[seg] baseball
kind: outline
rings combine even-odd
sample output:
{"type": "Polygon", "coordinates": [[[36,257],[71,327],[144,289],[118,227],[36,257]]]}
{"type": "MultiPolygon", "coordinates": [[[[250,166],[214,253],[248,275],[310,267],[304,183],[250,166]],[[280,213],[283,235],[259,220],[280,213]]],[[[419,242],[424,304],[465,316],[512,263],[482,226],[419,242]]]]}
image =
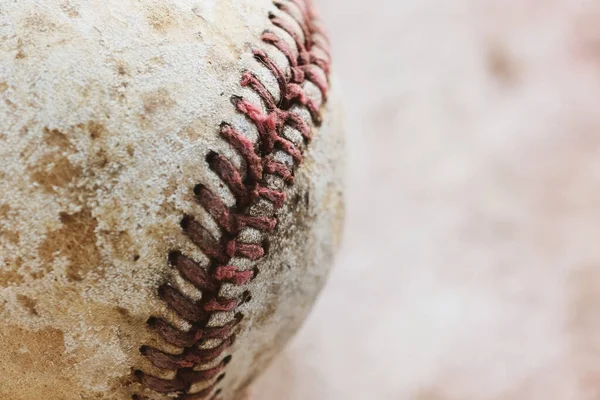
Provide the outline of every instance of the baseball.
{"type": "Polygon", "coordinates": [[[337,80],[332,76],[327,37],[310,0],[25,0],[0,0],[0,335],[0,398],[9,400],[148,399],[240,399],[249,383],[264,369],[303,322],[324,283],[340,241],[343,218],[343,144],[337,80]]]}

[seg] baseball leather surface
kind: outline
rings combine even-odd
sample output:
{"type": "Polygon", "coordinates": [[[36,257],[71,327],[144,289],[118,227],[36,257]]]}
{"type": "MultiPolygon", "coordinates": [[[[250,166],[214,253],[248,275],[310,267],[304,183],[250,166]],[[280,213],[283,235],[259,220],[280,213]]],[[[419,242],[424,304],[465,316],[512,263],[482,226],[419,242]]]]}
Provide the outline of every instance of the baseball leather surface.
{"type": "Polygon", "coordinates": [[[249,382],[261,372],[303,321],[323,284],[339,243],[343,214],[341,172],[342,145],[339,112],[327,41],[309,0],[198,0],[0,1],[0,341],[0,398],[14,400],[133,399],[238,399],[249,382]]]}

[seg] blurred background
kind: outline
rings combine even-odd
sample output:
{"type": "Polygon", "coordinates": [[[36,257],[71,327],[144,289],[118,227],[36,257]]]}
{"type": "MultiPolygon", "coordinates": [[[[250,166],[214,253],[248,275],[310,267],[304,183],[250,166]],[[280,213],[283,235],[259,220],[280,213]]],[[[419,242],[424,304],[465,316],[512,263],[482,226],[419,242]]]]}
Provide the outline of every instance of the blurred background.
{"type": "Polygon", "coordinates": [[[348,139],[347,220],[345,242],[335,270],[307,325],[253,390],[253,400],[600,400],[600,2],[580,0],[320,0],[318,5],[331,34],[336,70],[344,85],[348,139]]]}

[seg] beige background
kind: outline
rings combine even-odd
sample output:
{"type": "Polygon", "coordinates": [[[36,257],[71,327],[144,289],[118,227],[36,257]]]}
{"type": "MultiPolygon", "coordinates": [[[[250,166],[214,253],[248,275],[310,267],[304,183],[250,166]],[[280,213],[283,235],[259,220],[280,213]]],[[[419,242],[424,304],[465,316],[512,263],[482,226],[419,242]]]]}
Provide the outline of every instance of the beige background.
{"type": "Polygon", "coordinates": [[[580,0],[320,0],[320,8],[332,34],[336,67],[345,85],[349,150],[346,243],[330,283],[305,328],[254,389],[255,400],[600,400],[600,2],[580,0]]]}

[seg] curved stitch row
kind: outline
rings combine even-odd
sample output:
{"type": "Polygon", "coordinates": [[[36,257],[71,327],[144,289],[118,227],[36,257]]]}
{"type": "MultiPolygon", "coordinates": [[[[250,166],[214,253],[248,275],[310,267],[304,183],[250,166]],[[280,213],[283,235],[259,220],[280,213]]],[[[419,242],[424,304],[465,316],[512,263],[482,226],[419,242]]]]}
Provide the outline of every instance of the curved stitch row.
{"type": "Polygon", "coordinates": [[[234,311],[251,297],[247,290],[240,298],[224,298],[219,296],[221,285],[227,283],[243,287],[258,275],[259,269],[243,270],[228,264],[234,256],[258,261],[267,253],[262,244],[243,243],[237,239],[241,231],[247,226],[268,234],[276,228],[277,220],[272,217],[249,215],[249,208],[261,199],[267,199],[276,209],[283,206],[286,197],[284,192],[269,188],[265,181],[265,174],[278,175],[290,186],[294,181],[294,169],[272,158],[272,154],[276,149],[289,153],[297,167],[302,161],[302,150],[281,134],[286,125],[296,129],[308,144],[311,139],[311,127],[290,108],[296,104],[307,108],[315,126],[322,120],[317,104],[303,91],[302,84],[306,81],[312,82],[320,91],[324,103],[328,91],[329,55],[325,36],[315,23],[311,0],[288,0],[291,2],[275,1],[276,7],[293,18],[302,32],[302,36],[284,19],[273,15],[269,16],[272,24],[288,33],[295,43],[297,56],[288,43],[276,34],[268,31],[261,36],[262,41],[273,46],[285,56],[290,66],[289,76],[262,50],[253,50],[254,58],[267,67],[276,79],[280,92],[280,101],[276,101],[258,77],[248,71],[242,75],[241,86],[250,88],[258,95],[266,109],[266,113],[241,97],[233,97],[232,102],[236,109],[255,125],[259,134],[259,140],[256,146],[227,123],[221,123],[220,134],[240,155],[246,163],[246,176],[221,154],[210,152],[206,159],[209,166],[229,188],[235,199],[235,207],[228,207],[219,196],[200,183],[193,189],[196,199],[212,217],[222,232],[221,239],[216,241],[207,228],[187,214],[181,221],[182,232],[211,260],[208,269],[203,268],[193,260],[178,251],[169,253],[169,261],[182,277],[202,292],[202,299],[195,302],[169,283],[158,288],[159,297],[174,311],[193,326],[189,331],[181,331],[162,318],[151,317],[147,324],[167,343],[181,349],[181,354],[171,354],[149,346],[141,346],[140,351],[155,367],[176,371],[174,379],[160,379],[136,369],[135,375],[144,387],[160,393],[177,393],[181,400],[207,399],[216,400],[221,390],[214,390],[224,377],[223,371],[232,358],[231,354],[216,363],[235,340],[234,330],[244,315],[237,313],[232,321],[222,327],[207,327],[213,312],[234,311]],[[213,382],[199,393],[189,393],[190,387],[198,382],[213,382]],[[217,347],[206,349],[200,347],[204,341],[217,338],[221,342],[217,347]],[[210,363],[215,367],[198,371],[193,368],[210,363]],[[296,19],[291,3],[297,7],[303,17],[296,19]],[[313,51],[318,47],[323,57],[313,51]]]}

